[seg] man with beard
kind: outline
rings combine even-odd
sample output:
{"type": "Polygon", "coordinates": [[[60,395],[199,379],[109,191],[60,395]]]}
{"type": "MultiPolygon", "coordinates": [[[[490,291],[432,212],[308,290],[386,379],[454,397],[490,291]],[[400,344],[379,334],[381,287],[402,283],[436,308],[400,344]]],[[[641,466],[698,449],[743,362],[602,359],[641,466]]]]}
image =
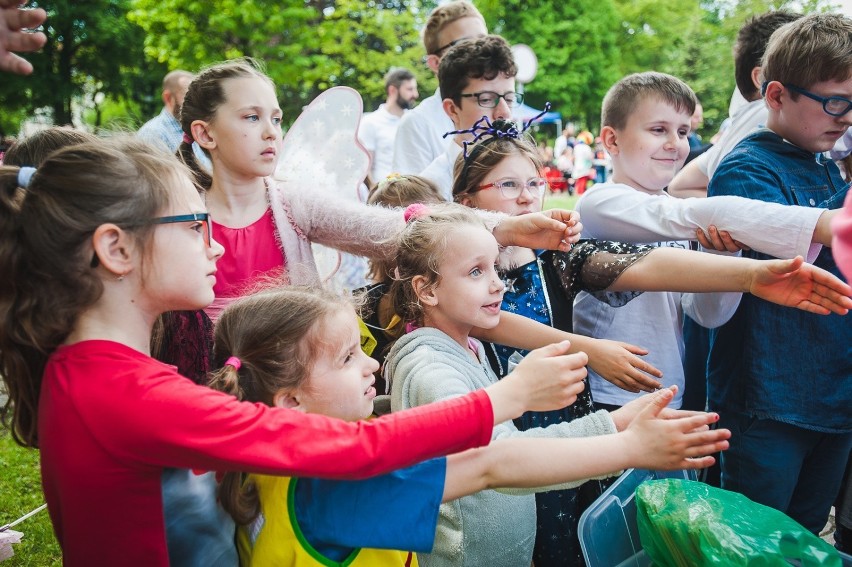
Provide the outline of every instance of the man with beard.
{"type": "Polygon", "coordinates": [[[374,112],[364,115],[359,127],[358,138],[371,155],[371,165],[368,186],[380,181],[392,172],[392,162],[396,132],[403,115],[407,110],[413,107],[418,97],[417,83],[414,74],[406,68],[392,68],[385,76],[386,101],[374,112]]]}

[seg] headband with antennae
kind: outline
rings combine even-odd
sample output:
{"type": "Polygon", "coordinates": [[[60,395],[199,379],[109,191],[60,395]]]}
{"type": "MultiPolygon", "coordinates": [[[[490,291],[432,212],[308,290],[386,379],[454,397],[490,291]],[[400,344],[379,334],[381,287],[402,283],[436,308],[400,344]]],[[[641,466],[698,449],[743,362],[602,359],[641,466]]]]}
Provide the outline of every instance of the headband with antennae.
{"type": "Polygon", "coordinates": [[[464,165],[460,174],[461,186],[466,186],[469,166],[475,156],[491,141],[501,139],[514,139],[519,140],[524,133],[531,127],[533,123],[550,111],[551,105],[548,101],[545,105],[544,110],[524,123],[520,131],[512,121],[497,120],[492,123],[486,116],[482,116],[470,129],[457,130],[445,133],[443,137],[456,134],[473,134],[473,141],[463,141],[464,165]],[[468,152],[469,146],[473,146],[472,150],[468,152]],[[486,135],[490,137],[483,140],[486,135]]]}

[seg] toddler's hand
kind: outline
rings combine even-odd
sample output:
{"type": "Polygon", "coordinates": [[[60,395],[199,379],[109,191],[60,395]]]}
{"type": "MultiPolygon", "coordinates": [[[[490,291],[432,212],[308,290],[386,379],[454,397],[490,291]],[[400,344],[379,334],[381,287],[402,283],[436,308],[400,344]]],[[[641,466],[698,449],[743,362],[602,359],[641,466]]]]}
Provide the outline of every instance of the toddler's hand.
{"type": "Polygon", "coordinates": [[[662,415],[666,406],[673,398],[675,389],[667,388],[638,399],[624,406],[621,410],[635,411],[636,407],[644,405],[626,429],[625,433],[631,440],[627,442],[626,449],[631,452],[630,464],[638,468],[671,470],[704,468],[713,464],[716,460],[708,455],[727,449],[731,431],[724,429],[709,430],[707,426],[718,421],[718,414],[698,412],[682,417],[672,415],[667,419],[662,415]]]}

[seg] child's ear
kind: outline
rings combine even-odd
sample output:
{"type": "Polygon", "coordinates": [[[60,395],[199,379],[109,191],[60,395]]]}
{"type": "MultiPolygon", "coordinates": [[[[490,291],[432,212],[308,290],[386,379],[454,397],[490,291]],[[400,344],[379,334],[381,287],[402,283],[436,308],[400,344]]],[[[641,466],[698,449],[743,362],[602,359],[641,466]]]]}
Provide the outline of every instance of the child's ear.
{"type": "Polygon", "coordinates": [[[201,120],[196,120],[191,123],[191,130],[193,138],[198,144],[201,147],[209,151],[216,146],[215,140],[212,138],[209,127],[209,123],[201,120]]]}
{"type": "Polygon", "coordinates": [[[758,92],[760,91],[761,87],[760,74],[763,67],[757,66],[752,69],[751,74],[751,78],[754,85],[758,92]]]}
{"type": "Polygon", "coordinates": [[[785,90],[783,84],[778,81],[770,81],[767,85],[763,97],[770,110],[779,110],[782,105],[782,96],[785,90]]]}
{"type": "Polygon", "coordinates": [[[97,256],[98,264],[102,266],[116,277],[122,277],[129,273],[134,267],[133,256],[135,242],[128,233],[114,224],[109,223],[98,226],[92,236],[93,253],[97,256]]]}
{"type": "Polygon", "coordinates": [[[618,134],[614,128],[610,126],[604,126],[601,130],[600,135],[603,145],[607,152],[612,156],[617,155],[619,151],[617,140],[618,134]]]}
{"type": "Polygon", "coordinates": [[[420,275],[412,277],[412,287],[416,296],[422,304],[430,306],[435,306],[438,302],[437,298],[434,293],[434,285],[430,284],[424,276],[418,276],[420,275]]]}
{"type": "Polygon", "coordinates": [[[458,202],[462,205],[473,208],[477,208],[476,207],[471,196],[467,195],[462,197],[461,198],[458,202]]]}
{"type": "Polygon", "coordinates": [[[304,408],[300,404],[298,397],[295,392],[291,392],[286,390],[281,390],[273,396],[273,407],[293,409],[304,412],[304,408]]]}
{"type": "Polygon", "coordinates": [[[445,112],[451,119],[456,129],[460,129],[460,119],[459,115],[460,109],[454,102],[452,99],[443,99],[442,106],[445,112]]]}

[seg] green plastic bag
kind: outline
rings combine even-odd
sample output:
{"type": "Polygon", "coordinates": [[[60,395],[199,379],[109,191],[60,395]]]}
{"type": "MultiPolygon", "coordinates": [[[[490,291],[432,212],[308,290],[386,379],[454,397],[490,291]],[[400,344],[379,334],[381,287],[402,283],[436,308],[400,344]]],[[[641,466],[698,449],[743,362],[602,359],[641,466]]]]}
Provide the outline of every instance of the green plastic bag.
{"type": "Polygon", "coordinates": [[[646,553],[658,567],[743,566],[785,566],[792,565],[838,567],[842,565],[841,557],[833,547],[781,512],[754,502],[740,494],[712,487],[703,483],[678,479],[662,479],[644,482],[636,489],[637,522],[640,539],[646,553]]]}

